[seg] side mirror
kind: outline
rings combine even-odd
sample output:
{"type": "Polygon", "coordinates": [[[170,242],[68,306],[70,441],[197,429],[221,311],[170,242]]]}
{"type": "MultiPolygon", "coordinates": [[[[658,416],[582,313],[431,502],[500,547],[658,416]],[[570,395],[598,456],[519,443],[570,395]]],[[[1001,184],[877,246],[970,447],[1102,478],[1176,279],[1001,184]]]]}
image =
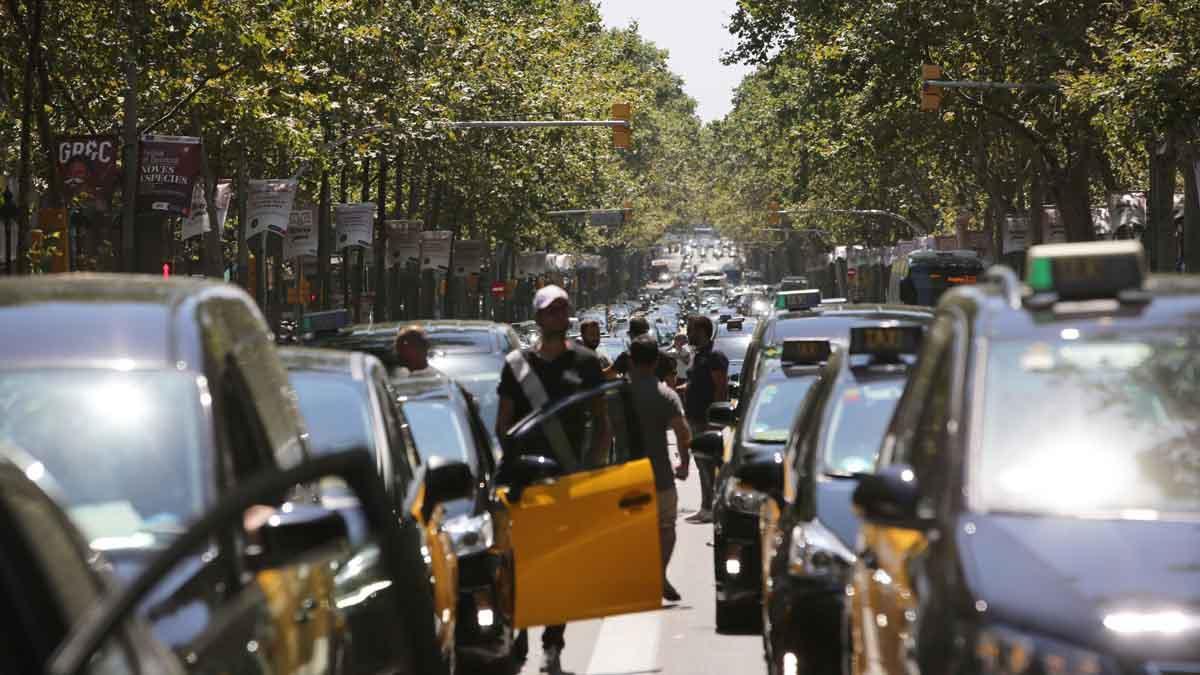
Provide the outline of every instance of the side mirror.
{"type": "Polygon", "coordinates": [[[707,413],[707,420],[710,425],[728,427],[736,425],[737,419],[737,415],[731,402],[717,402],[710,404],[707,413]]]}
{"type": "Polygon", "coordinates": [[[691,454],[718,467],[724,464],[724,445],[722,435],[718,432],[710,431],[698,435],[691,442],[691,454]]]}
{"type": "Polygon", "coordinates": [[[914,472],[910,466],[902,464],[885,466],[878,473],[857,475],[858,485],[853,492],[853,504],[861,518],[871,523],[907,529],[926,529],[931,525],[931,521],[918,516],[917,509],[919,486],[914,472]]]}
{"type": "Polygon", "coordinates": [[[515,460],[503,464],[497,478],[497,482],[509,485],[508,494],[508,500],[512,503],[519,502],[524,488],[530,485],[551,480],[563,475],[564,471],[556,460],[550,457],[541,455],[521,455],[515,460]]]}
{"type": "Polygon", "coordinates": [[[349,541],[349,528],[341,513],[318,505],[290,502],[269,518],[257,532],[259,544],[246,547],[250,566],[258,570],[284,566],[310,551],[339,542],[349,541]]]}
{"type": "Polygon", "coordinates": [[[458,461],[452,461],[437,457],[431,457],[424,478],[425,491],[422,512],[425,519],[429,518],[436,505],[452,501],[471,497],[474,491],[475,479],[468,464],[458,461]]]}

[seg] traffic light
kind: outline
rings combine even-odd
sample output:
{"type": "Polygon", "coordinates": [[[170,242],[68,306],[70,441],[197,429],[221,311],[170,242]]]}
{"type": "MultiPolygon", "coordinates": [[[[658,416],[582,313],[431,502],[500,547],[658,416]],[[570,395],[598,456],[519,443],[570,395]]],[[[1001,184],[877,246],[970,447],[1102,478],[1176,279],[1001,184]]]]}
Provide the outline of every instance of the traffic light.
{"type": "Polygon", "coordinates": [[[768,223],[772,226],[779,226],[782,222],[780,205],[778,201],[771,201],[768,207],[768,223]]]}
{"type": "Polygon", "coordinates": [[[938,65],[924,64],[922,68],[922,84],[920,110],[924,112],[937,112],[940,108],[943,95],[942,86],[926,84],[927,80],[941,80],[943,76],[942,68],[938,65]]]}
{"type": "Polygon", "coordinates": [[[613,103],[611,110],[610,119],[623,121],[627,124],[623,126],[613,126],[613,147],[623,149],[630,149],[632,140],[632,113],[631,104],[627,103],[613,103]]]}

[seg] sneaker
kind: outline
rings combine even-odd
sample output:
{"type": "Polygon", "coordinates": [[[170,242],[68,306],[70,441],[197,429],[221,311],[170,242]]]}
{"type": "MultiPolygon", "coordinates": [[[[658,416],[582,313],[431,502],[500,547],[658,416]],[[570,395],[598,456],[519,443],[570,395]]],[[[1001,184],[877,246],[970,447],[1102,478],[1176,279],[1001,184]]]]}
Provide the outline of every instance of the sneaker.
{"type": "Polygon", "coordinates": [[[551,675],[562,675],[561,658],[560,649],[556,647],[546,647],[543,652],[542,664],[539,672],[551,675]]]}
{"type": "Polygon", "coordinates": [[[682,599],[679,593],[668,580],[664,579],[663,582],[663,599],[669,602],[678,602],[682,599]]]}
{"type": "Polygon", "coordinates": [[[712,523],[713,519],[711,511],[707,509],[701,509],[691,516],[685,519],[687,522],[695,524],[712,523]]]}

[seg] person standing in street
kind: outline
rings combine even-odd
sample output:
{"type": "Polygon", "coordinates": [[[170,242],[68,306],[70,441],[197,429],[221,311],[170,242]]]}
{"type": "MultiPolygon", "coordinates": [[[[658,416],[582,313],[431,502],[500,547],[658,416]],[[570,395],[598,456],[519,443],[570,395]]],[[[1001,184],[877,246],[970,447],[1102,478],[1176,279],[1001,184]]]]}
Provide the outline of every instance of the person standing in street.
{"type": "Polygon", "coordinates": [[[646,456],[650,459],[655,479],[663,573],[663,599],[677,603],[682,597],[669,581],[666,574],[676,541],[675,523],[677,518],[678,496],[673,479],[686,480],[691,435],[679,397],[671,388],[659,380],[656,370],[659,360],[659,351],[656,341],[648,335],[641,335],[632,341],[629,348],[631,362],[630,381],[632,401],[636,410],[646,456]],[[681,462],[678,467],[672,467],[667,434],[668,429],[674,431],[681,462]]]}
{"type": "Polygon", "coordinates": [[[580,332],[579,343],[591,350],[595,352],[600,360],[602,369],[606,370],[612,365],[610,360],[604,355],[597,351],[601,341],[601,333],[598,320],[593,319],[588,319],[580,322],[580,332]]]}
{"type": "Polygon", "coordinates": [[[393,347],[401,367],[395,371],[394,375],[412,377],[436,377],[442,375],[441,371],[431,366],[428,360],[430,341],[425,331],[421,326],[414,324],[405,327],[399,331],[393,347]]]}
{"type": "MultiPolygon", "coordinates": [[[[627,347],[614,361],[605,374],[610,379],[615,379],[629,373],[631,368],[630,351],[627,347]]],[[[631,342],[641,336],[648,336],[650,328],[649,321],[644,317],[639,316],[631,319],[629,323],[628,334],[631,342]]],[[[655,371],[657,378],[661,381],[665,381],[667,377],[675,368],[674,361],[665,355],[660,353],[656,365],[655,371]]]]}
{"type": "MultiPolygon", "coordinates": [[[[728,376],[729,360],[723,353],[714,349],[713,344],[714,327],[710,318],[704,315],[692,316],[688,325],[688,340],[694,351],[686,385],[680,385],[679,390],[685,393],[686,401],[685,409],[693,438],[708,430],[707,413],[709,406],[715,402],[727,401],[729,397],[728,376]]],[[[691,523],[712,523],[712,507],[717,467],[697,456],[696,463],[701,485],[701,509],[685,520],[691,523]]]]}
{"type": "MultiPolygon", "coordinates": [[[[576,393],[600,386],[605,380],[599,359],[593,351],[566,338],[570,314],[569,295],[559,286],[547,285],[535,294],[532,308],[542,337],[535,348],[511,351],[506,359],[498,389],[500,400],[495,431],[499,438],[505,438],[511,426],[534,410],[543,408],[576,393]]],[[[541,444],[555,454],[563,466],[597,464],[588,454],[607,453],[612,441],[605,398],[597,395],[592,401],[589,412],[581,406],[571,407],[543,425],[541,444]],[[591,429],[591,443],[587,445],[585,431],[591,429]]],[[[543,660],[540,673],[561,674],[561,653],[565,646],[565,625],[546,626],[542,631],[543,660]]],[[[517,458],[506,456],[501,461],[500,477],[504,475],[506,464],[517,458]]],[[[524,643],[528,638],[523,635],[517,639],[524,643]]]]}
{"type": "Polygon", "coordinates": [[[675,364],[675,381],[673,386],[677,386],[686,382],[687,372],[690,367],[692,353],[688,345],[688,338],[686,332],[680,332],[674,336],[672,346],[665,351],[667,355],[672,358],[675,364]]]}

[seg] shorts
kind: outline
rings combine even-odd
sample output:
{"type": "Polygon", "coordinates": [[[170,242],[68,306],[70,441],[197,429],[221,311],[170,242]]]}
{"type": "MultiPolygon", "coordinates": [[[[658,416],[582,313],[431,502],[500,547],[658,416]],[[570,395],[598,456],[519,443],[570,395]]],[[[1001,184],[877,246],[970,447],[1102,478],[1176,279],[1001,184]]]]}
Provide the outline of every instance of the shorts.
{"type": "Polygon", "coordinates": [[[677,520],[678,510],[678,492],[674,487],[656,492],[659,529],[673,529],[677,520]]]}

